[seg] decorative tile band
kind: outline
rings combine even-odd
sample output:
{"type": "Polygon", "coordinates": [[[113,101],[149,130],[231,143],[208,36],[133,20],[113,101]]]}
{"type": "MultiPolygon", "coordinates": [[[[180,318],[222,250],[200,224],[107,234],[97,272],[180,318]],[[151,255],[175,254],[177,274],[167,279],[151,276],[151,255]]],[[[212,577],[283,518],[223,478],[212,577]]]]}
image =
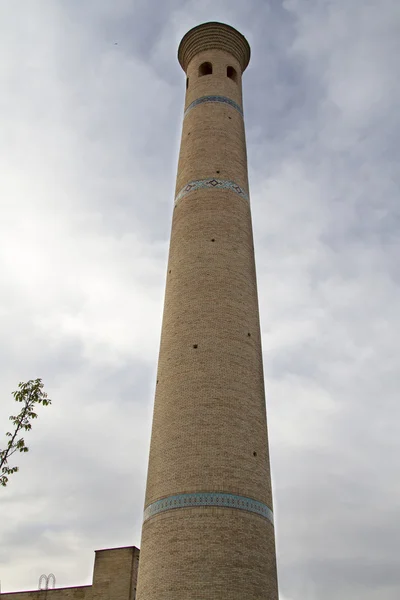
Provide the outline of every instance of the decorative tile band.
{"type": "Polygon", "coordinates": [[[201,104],[206,103],[221,103],[226,104],[232,107],[236,110],[243,116],[243,111],[241,107],[234,101],[228,97],[212,95],[207,95],[209,96],[204,96],[197,99],[192,102],[188,107],[184,113],[184,117],[195,107],[201,104]]]}
{"type": "Polygon", "coordinates": [[[246,200],[249,200],[247,193],[237,184],[234,181],[211,178],[210,179],[196,180],[189,182],[177,195],[175,199],[175,204],[185,196],[192,191],[199,189],[205,188],[214,189],[227,189],[234,192],[239,195],[246,200]]]}
{"type": "Polygon", "coordinates": [[[250,498],[227,493],[208,493],[189,493],[170,496],[157,501],[147,506],[144,512],[144,521],[162,512],[188,507],[204,507],[208,506],[233,508],[257,514],[267,519],[273,524],[273,513],[269,507],[263,503],[250,498]]]}

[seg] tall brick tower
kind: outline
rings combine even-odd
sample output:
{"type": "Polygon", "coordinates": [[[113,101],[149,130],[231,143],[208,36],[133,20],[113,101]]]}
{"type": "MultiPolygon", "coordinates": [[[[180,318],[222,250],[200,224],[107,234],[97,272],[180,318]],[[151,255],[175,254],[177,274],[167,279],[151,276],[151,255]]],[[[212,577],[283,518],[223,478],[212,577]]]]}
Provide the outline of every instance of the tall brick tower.
{"type": "Polygon", "coordinates": [[[278,600],[278,593],[262,358],[242,101],[242,74],[250,60],[250,48],[245,38],[232,27],[219,23],[207,23],[190,30],[182,39],[178,53],[179,62],[187,75],[186,96],[171,237],[149,463],[137,593],[137,600],[278,600]]]}

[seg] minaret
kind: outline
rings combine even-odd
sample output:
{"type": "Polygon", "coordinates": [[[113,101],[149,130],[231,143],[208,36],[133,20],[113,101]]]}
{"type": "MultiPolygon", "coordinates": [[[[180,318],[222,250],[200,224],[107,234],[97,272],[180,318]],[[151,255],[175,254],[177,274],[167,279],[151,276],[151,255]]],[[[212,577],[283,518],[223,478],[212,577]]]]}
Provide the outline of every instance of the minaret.
{"type": "Polygon", "coordinates": [[[250,48],[245,38],[232,27],[219,23],[206,23],[192,29],[184,36],[179,47],[178,59],[187,76],[185,105],[172,226],[146,494],[137,593],[137,600],[278,600],[278,593],[262,356],[242,102],[242,75],[250,60],[250,48]]]}

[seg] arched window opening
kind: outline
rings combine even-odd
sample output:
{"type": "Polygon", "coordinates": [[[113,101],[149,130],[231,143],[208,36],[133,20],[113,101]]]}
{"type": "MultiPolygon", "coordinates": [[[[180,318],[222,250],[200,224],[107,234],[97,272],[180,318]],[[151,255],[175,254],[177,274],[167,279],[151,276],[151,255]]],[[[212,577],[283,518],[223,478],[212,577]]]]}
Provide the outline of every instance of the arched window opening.
{"type": "Polygon", "coordinates": [[[186,81],[186,89],[188,89],[189,85],[189,78],[187,78],[186,81]]]}
{"type": "Polygon", "coordinates": [[[238,79],[237,71],[231,66],[228,66],[227,69],[227,77],[228,77],[237,83],[238,79]]]}
{"type": "Polygon", "coordinates": [[[209,62],[205,62],[201,64],[199,68],[199,77],[212,74],[212,64],[209,62]]]}

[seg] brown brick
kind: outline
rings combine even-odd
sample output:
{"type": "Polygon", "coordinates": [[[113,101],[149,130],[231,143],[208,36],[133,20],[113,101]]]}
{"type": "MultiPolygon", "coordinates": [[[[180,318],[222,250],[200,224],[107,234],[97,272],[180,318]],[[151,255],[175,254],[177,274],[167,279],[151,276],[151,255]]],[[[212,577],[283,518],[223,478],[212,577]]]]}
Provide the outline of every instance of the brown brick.
{"type": "Polygon", "coordinates": [[[136,587],[139,557],[139,549],[135,547],[123,547],[96,551],[92,586],[84,586],[22,592],[6,593],[1,594],[3,600],[136,600],[136,587]]]}
{"type": "MultiPolygon", "coordinates": [[[[272,510],[272,502],[257,291],[250,206],[247,198],[230,188],[212,189],[211,185],[190,191],[176,202],[173,216],[150,452],[145,507],[167,497],[198,492],[211,493],[222,492],[253,499],[265,504],[272,510]]],[[[152,516],[143,525],[137,600],[278,600],[273,524],[260,515],[235,508],[205,506],[169,509],[152,516]]],[[[224,96],[235,103],[203,102],[191,109],[184,118],[177,176],[176,195],[192,181],[210,179],[233,181],[248,195],[247,157],[242,107],[242,70],[247,66],[249,50],[241,34],[222,24],[205,24],[188,33],[181,44],[179,58],[189,77],[184,109],[203,96],[224,96]],[[212,63],[212,74],[199,76],[199,68],[205,62],[212,63]],[[233,67],[237,74],[236,82],[227,76],[227,67],[233,67]]]]}

